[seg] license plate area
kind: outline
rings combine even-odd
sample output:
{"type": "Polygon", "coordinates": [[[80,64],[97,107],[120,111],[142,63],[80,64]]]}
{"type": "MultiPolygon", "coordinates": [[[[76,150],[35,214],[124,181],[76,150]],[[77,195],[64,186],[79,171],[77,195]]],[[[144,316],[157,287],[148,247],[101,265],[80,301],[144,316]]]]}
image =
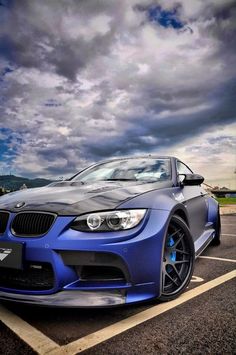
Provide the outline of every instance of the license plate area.
{"type": "Polygon", "coordinates": [[[10,242],[1,241],[0,244],[0,269],[3,268],[22,269],[23,267],[23,255],[24,243],[20,243],[10,242]]]}

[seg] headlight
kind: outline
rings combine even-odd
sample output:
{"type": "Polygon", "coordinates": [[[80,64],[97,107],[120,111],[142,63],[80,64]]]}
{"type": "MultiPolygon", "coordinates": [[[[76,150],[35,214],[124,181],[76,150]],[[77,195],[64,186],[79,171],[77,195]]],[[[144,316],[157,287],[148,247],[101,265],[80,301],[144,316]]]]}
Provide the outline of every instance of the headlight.
{"type": "Polygon", "coordinates": [[[81,231],[89,232],[114,231],[125,230],[133,228],[139,224],[144,217],[145,213],[146,213],[146,209],[139,209],[135,210],[123,210],[117,211],[99,212],[83,215],[76,218],[71,224],[71,228],[81,231]]]}

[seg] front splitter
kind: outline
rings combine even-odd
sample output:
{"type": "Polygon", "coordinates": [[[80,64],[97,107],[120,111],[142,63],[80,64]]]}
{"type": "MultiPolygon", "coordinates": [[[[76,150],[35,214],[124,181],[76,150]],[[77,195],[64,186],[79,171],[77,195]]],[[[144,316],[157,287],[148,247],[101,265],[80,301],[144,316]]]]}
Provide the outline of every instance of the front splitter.
{"type": "Polygon", "coordinates": [[[61,307],[106,307],[120,305],[126,303],[126,296],[116,291],[92,291],[78,291],[62,291],[54,294],[44,295],[37,295],[19,294],[0,291],[0,300],[20,303],[40,305],[42,306],[61,307]]]}

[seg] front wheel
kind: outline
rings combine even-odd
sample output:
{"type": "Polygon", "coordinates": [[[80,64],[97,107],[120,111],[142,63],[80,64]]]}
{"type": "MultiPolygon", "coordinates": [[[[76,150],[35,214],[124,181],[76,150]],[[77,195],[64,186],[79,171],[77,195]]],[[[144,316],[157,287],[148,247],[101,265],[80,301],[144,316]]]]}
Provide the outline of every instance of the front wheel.
{"type": "Polygon", "coordinates": [[[168,301],[177,298],[187,287],[191,279],[193,271],[195,258],[195,253],[193,240],[189,229],[185,222],[178,216],[174,215],[171,219],[168,228],[164,243],[163,259],[162,264],[162,291],[159,300],[164,301],[168,301]]]}

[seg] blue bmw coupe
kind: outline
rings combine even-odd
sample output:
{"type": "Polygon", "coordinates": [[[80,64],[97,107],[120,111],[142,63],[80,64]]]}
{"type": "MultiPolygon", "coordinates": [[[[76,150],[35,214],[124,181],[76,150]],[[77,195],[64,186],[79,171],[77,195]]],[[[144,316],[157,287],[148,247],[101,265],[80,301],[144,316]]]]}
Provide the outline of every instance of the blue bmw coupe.
{"type": "Polygon", "coordinates": [[[210,244],[220,244],[220,219],[218,203],[201,186],[204,180],[202,176],[194,174],[190,168],[175,157],[149,157],[142,157],[111,160],[94,165],[80,172],[68,180],[53,183],[48,186],[11,193],[0,198],[0,299],[5,300],[40,305],[78,307],[99,307],[127,304],[152,299],[164,301],[172,300],[182,293],[189,284],[193,271],[195,258],[210,244]]]}

